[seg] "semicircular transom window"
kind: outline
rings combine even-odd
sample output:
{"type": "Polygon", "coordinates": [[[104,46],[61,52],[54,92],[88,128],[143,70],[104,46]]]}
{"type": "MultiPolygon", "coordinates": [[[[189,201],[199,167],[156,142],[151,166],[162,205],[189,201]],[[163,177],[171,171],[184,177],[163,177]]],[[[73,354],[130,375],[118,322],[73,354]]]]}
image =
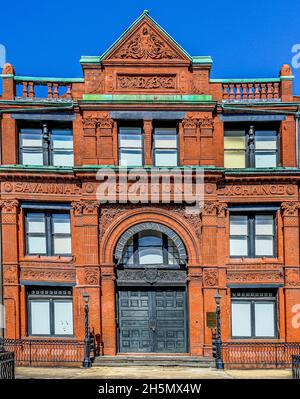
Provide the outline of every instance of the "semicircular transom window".
{"type": "Polygon", "coordinates": [[[155,231],[143,231],[138,233],[137,233],[130,238],[125,246],[122,259],[122,263],[124,266],[145,265],[179,265],[179,254],[176,246],[172,240],[165,234],[155,231]]]}

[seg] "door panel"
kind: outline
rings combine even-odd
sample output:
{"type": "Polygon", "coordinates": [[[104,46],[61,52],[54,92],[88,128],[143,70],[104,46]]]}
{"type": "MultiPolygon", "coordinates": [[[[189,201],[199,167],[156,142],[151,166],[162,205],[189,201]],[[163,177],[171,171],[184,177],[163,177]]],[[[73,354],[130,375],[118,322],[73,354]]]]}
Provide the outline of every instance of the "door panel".
{"type": "Polygon", "coordinates": [[[176,289],[170,290],[160,289],[154,290],[121,290],[118,292],[119,338],[119,352],[147,352],[178,353],[187,351],[186,303],[186,293],[184,289],[176,289]]]}

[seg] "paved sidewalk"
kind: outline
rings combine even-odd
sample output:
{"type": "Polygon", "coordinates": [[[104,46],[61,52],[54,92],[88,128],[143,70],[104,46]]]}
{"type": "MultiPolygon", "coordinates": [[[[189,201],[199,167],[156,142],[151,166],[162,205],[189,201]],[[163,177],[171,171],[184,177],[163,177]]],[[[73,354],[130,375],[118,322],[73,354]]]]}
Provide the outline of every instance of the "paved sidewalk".
{"type": "Polygon", "coordinates": [[[220,371],[213,369],[186,367],[141,366],[137,367],[131,366],[129,367],[94,367],[89,369],[75,368],[48,368],[26,367],[16,367],[16,378],[21,379],[101,379],[127,379],[131,378],[136,379],[142,378],[151,379],[159,378],[168,379],[258,379],[291,379],[291,370],[232,370],[220,371]]]}

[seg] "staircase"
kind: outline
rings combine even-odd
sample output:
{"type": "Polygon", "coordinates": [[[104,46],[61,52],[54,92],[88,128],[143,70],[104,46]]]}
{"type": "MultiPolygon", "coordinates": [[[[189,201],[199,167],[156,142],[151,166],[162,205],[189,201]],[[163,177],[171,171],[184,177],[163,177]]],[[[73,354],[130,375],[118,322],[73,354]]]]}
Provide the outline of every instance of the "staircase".
{"type": "Polygon", "coordinates": [[[130,355],[117,355],[115,356],[97,356],[93,363],[93,367],[114,366],[114,367],[131,366],[158,366],[181,367],[190,367],[211,368],[215,368],[215,359],[211,357],[180,356],[154,355],[149,356],[145,355],[138,355],[134,356],[130,355]]]}

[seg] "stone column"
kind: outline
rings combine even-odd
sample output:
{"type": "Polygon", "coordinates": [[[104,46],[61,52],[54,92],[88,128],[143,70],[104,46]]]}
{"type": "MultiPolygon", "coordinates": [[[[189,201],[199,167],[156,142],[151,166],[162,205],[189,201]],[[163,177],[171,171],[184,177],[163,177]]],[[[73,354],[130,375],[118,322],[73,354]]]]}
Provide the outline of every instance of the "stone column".
{"type": "Polygon", "coordinates": [[[19,278],[19,270],[18,255],[19,251],[18,244],[18,216],[19,204],[17,200],[9,200],[0,200],[0,206],[2,210],[2,249],[3,283],[3,292],[5,311],[5,327],[4,334],[5,338],[11,338],[20,339],[20,301],[19,278]]]}
{"type": "Polygon", "coordinates": [[[200,266],[189,266],[188,269],[188,287],[189,325],[190,347],[190,351],[191,355],[197,356],[198,355],[203,356],[204,330],[203,305],[202,277],[202,271],[200,266]]]}
{"type": "Polygon", "coordinates": [[[116,307],[115,272],[115,264],[102,264],[101,267],[101,285],[102,295],[101,300],[102,322],[102,329],[103,351],[104,355],[115,355],[117,350],[116,344],[117,340],[116,317],[116,307]]]}
{"type": "Polygon", "coordinates": [[[115,162],[115,156],[114,147],[118,146],[118,143],[114,139],[114,121],[109,118],[109,114],[105,113],[98,120],[98,124],[99,130],[98,128],[97,143],[97,155],[98,163],[106,165],[113,165],[115,162]]]}
{"type": "Polygon", "coordinates": [[[99,235],[98,210],[99,204],[95,201],[89,201],[81,200],[72,202],[73,215],[72,213],[72,231],[73,241],[76,245],[72,248],[75,259],[76,273],[76,280],[77,284],[74,290],[74,316],[75,322],[74,331],[77,338],[84,339],[84,307],[83,294],[85,291],[89,293],[89,322],[90,328],[94,330],[95,334],[101,335],[100,286],[99,249],[99,235]]]}
{"type": "Polygon", "coordinates": [[[82,160],[83,164],[96,164],[98,163],[97,158],[97,140],[96,135],[97,119],[90,116],[86,117],[82,120],[83,126],[83,149],[82,160]]]}
{"type": "Polygon", "coordinates": [[[282,205],[283,225],[284,257],[285,294],[285,304],[286,336],[286,342],[298,342],[300,334],[300,278],[299,255],[299,213],[300,203],[296,201],[290,202],[283,202],[282,205]]]}
{"type": "Polygon", "coordinates": [[[152,137],[153,131],[152,120],[144,120],[143,128],[144,134],[144,148],[145,160],[144,164],[147,166],[151,166],[153,164],[152,155],[152,149],[153,135],[152,137]]]}

